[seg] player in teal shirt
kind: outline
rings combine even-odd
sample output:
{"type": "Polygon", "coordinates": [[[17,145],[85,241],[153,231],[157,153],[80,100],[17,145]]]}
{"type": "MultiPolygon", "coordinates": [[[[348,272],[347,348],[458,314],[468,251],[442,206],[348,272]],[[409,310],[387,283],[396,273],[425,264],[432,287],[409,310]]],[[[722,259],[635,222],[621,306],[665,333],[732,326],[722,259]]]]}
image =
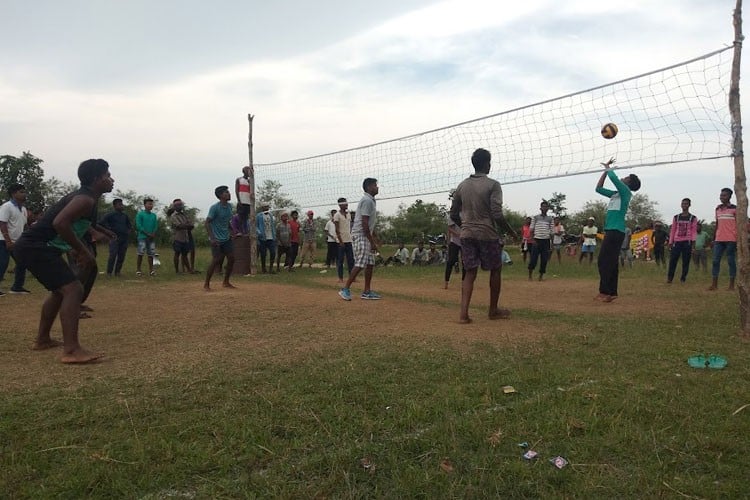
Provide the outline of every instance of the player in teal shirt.
{"type": "Polygon", "coordinates": [[[232,215],[232,206],[229,202],[231,196],[228,186],[220,186],[215,189],[215,196],[220,200],[210,207],[205,223],[206,228],[211,244],[212,256],[213,258],[206,275],[204,290],[210,291],[210,282],[215,270],[220,267],[222,259],[226,256],[226,267],[224,272],[223,287],[228,288],[235,288],[229,281],[234,265],[233,243],[231,239],[230,226],[232,215]]]}
{"type": "Polygon", "coordinates": [[[604,237],[598,259],[598,266],[600,277],[599,295],[595,298],[604,302],[612,302],[617,296],[619,265],[618,260],[620,248],[625,237],[625,218],[630,201],[632,197],[632,193],[640,189],[641,183],[639,178],[634,173],[619,179],[611,167],[615,160],[611,158],[608,162],[602,164],[605,168],[596,186],[596,192],[610,198],[604,228],[604,237]],[[617,190],[607,189],[603,187],[605,181],[608,177],[612,182],[617,190]]]}

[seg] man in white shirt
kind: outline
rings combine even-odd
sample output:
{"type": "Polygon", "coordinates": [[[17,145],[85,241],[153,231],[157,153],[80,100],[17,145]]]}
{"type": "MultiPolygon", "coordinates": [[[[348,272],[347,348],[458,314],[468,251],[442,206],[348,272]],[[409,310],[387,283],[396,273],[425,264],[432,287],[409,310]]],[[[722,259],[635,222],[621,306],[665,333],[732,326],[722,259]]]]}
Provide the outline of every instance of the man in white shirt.
{"type": "Polygon", "coordinates": [[[335,224],[333,220],[337,212],[335,209],[330,211],[330,220],[325,224],[325,229],[327,248],[327,252],[325,262],[325,267],[329,269],[332,264],[336,264],[338,249],[338,245],[335,224]]]}
{"type": "Polygon", "coordinates": [[[584,258],[584,254],[588,254],[589,258],[589,264],[593,263],[593,258],[597,242],[596,236],[598,232],[598,228],[594,224],[595,220],[593,216],[588,218],[587,225],[583,227],[581,237],[581,253],[579,257],[579,263],[581,263],[584,258]]]}
{"type": "Polygon", "coordinates": [[[385,264],[386,266],[391,263],[395,265],[405,265],[409,263],[409,251],[404,246],[404,242],[399,242],[399,246],[394,255],[385,260],[385,264]]]}
{"type": "MultiPolygon", "coordinates": [[[[7,191],[11,199],[0,207],[0,280],[3,279],[13,252],[14,243],[18,240],[23,232],[28,220],[28,214],[27,209],[24,205],[26,200],[26,194],[25,187],[20,184],[12,184],[7,191]]],[[[10,294],[30,294],[28,290],[24,288],[26,272],[25,266],[16,263],[14,281],[10,290],[10,294]]],[[[0,291],[0,296],[6,295],[0,291]]]]}

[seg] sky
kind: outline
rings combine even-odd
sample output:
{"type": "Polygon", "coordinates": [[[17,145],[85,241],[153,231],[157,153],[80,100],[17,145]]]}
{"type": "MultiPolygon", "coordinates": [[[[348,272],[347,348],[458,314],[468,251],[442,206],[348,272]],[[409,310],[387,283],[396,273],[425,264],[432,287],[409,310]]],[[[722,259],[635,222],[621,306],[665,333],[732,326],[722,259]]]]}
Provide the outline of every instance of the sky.
{"type": "MultiPolygon", "coordinates": [[[[528,0],[523,2],[488,0],[352,0],[202,1],[0,0],[4,39],[0,47],[0,154],[20,155],[25,150],[44,160],[45,175],[74,182],[76,166],[84,159],[101,157],[109,161],[116,189],[154,195],[162,204],[178,197],[206,214],[216,185],[232,184],[248,160],[248,114],[253,114],[254,163],[269,163],[316,155],[414,134],[545,100],[674,64],[732,44],[732,0],[631,0],[627,2],[528,0]]],[[[720,188],[734,185],[732,160],[728,159],[639,169],[643,190],[666,218],[678,212],[681,198],[690,197],[698,218],[712,219],[720,188]]],[[[599,176],[591,174],[505,186],[505,204],[516,212],[535,213],[541,198],[565,192],[569,212],[598,197],[593,190],[599,176]]],[[[391,215],[406,199],[381,202],[379,209],[391,215]]],[[[445,194],[419,198],[448,204],[445,194]]],[[[467,157],[466,174],[472,171],[467,157]]]]}

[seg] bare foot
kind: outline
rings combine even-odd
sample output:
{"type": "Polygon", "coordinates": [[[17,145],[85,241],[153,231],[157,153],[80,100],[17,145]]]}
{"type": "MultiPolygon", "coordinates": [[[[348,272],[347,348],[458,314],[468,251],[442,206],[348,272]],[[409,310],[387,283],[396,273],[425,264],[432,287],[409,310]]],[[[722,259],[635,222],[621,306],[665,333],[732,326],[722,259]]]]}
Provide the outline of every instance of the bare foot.
{"type": "Polygon", "coordinates": [[[226,288],[232,289],[236,289],[236,287],[230,283],[223,283],[223,287],[226,288]]]}
{"type": "Polygon", "coordinates": [[[507,309],[505,309],[499,308],[498,310],[493,313],[488,314],[488,318],[491,320],[504,319],[510,319],[511,315],[511,311],[507,309]]]}
{"type": "Polygon", "coordinates": [[[84,349],[79,347],[79,348],[70,353],[64,353],[61,358],[61,362],[65,364],[84,364],[92,362],[97,360],[103,357],[103,354],[98,354],[87,351],[84,349]]]}
{"type": "Polygon", "coordinates": [[[446,282],[445,281],[444,286],[443,288],[447,290],[448,288],[448,284],[450,283],[446,282]]]}
{"type": "Polygon", "coordinates": [[[717,289],[717,287],[712,285],[708,288],[707,287],[707,291],[716,291],[717,289]]]}
{"type": "Polygon", "coordinates": [[[51,339],[41,342],[36,340],[32,346],[32,350],[45,350],[62,346],[63,344],[62,342],[56,340],[51,339]]]}
{"type": "Polygon", "coordinates": [[[92,312],[95,310],[89,306],[85,304],[81,304],[80,309],[81,311],[92,312]]]}
{"type": "Polygon", "coordinates": [[[458,324],[468,324],[472,323],[472,319],[468,317],[464,318],[460,318],[458,322],[460,323],[458,324]]]}
{"type": "Polygon", "coordinates": [[[617,296],[612,295],[608,295],[601,299],[602,302],[608,303],[612,302],[617,299],[617,296]]]}
{"type": "Polygon", "coordinates": [[[203,290],[206,292],[210,292],[211,290],[210,286],[208,285],[204,285],[203,290]]]}
{"type": "Polygon", "coordinates": [[[80,312],[79,315],[79,319],[88,319],[93,317],[86,312],[80,312]]]}
{"type": "Polygon", "coordinates": [[[598,300],[600,301],[609,296],[600,292],[598,295],[594,297],[594,300],[598,300]]]}

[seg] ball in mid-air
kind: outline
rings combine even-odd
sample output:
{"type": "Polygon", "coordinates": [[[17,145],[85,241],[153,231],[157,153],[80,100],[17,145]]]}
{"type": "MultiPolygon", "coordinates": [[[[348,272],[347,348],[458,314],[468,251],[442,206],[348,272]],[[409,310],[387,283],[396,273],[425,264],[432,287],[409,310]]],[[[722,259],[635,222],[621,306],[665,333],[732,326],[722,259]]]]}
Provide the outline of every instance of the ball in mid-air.
{"type": "Polygon", "coordinates": [[[607,123],[601,127],[601,135],[606,139],[613,139],[617,135],[618,131],[618,126],[613,123],[607,123]]]}

